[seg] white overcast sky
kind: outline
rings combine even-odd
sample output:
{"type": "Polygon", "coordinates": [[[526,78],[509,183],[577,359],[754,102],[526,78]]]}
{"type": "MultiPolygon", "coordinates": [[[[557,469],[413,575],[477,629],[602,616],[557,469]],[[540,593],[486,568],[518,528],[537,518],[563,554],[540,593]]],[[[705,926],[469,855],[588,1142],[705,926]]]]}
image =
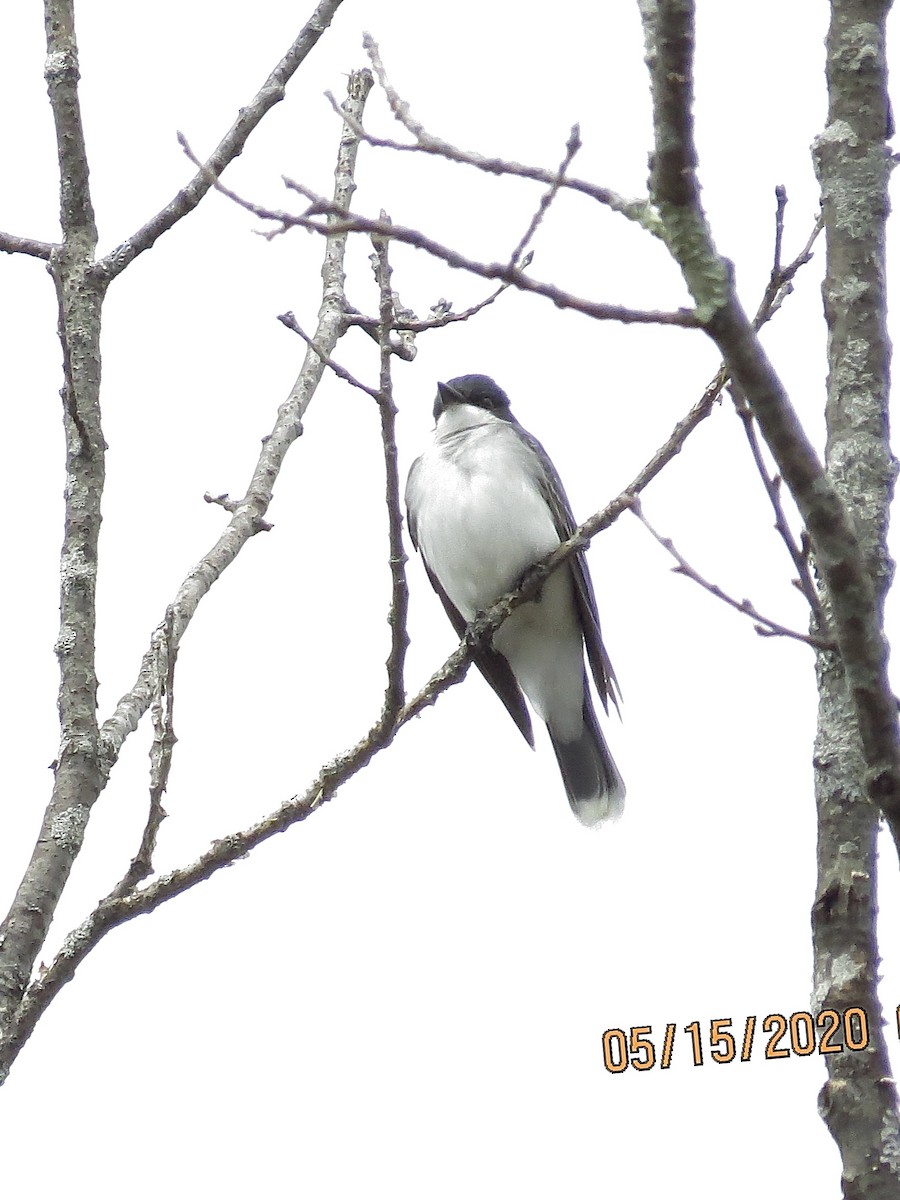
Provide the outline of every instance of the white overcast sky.
{"type": "MultiPolygon", "coordinates": [[[[488,687],[474,675],[409,728],[321,813],[187,895],[109,935],[46,1014],[0,1095],[5,1172],[22,1186],[95,1196],[485,1197],[720,1196],[839,1197],[839,1157],[815,1111],[825,1069],[819,1056],[766,1062],[759,1037],[750,1063],[691,1065],[685,1024],[809,1010],[815,831],[810,768],[815,701],[810,652],[797,642],[758,639],[749,624],[682,578],[635,520],[623,517],[589,552],[606,639],[626,700],[608,735],[630,790],[622,822],[592,835],[571,818],[544,731],[532,755],[488,687]],[[671,1069],[608,1074],[601,1055],[604,1030],[651,1024],[658,1048],[667,1022],[678,1027],[671,1069]]],[[[388,588],[377,413],[368,398],[326,377],[278,483],[270,533],[254,539],[204,602],[182,645],[176,685],[176,753],[157,860],[164,870],[303,790],[322,762],[360,738],[381,705],[388,588]]],[[[243,494],[258,448],[298,371],[303,347],[274,317],[288,308],[314,328],[323,243],[311,234],[262,240],[256,220],[214,195],[112,285],[104,313],[103,405],[109,453],[99,584],[101,717],[132,683],[149,636],[184,575],[216,539],[224,518],[202,493],[243,494]]],[[[323,96],[364,63],[361,32],[374,33],[394,83],[429,130],[468,149],[553,167],[576,120],[585,145],[572,170],[629,195],[645,191],[650,106],[636,3],[560,0],[549,10],[499,3],[349,0],[225,181],[263,203],[286,204],[282,173],[329,193],[339,124],[323,96]]],[[[508,296],[473,322],[421,337],[416,362],[395,367],[403,473],[429,436],[435,381],[471,371],[493,374],[555,459],[580,519],[601,507],[632,478],[700,394],[718,363],[701,333],[597,324],[535,297],[508,296]]],[[[206,155],[287,48],[313,5],[274,0],[236,7],[198,0],[131,6],[85,0],[78,9],[83,109],[102,253],[130,235],[191,176],[175,131],[206,155]]],[[[0,264],[5,522],[2,905],[5,910],[34,842],[57,748],[55,636],[63,470],[54,292],[41,262],[4,256],[0,264]]],[[[808,147],[824,120],[824,0],[698,2],[697,125],[704,195],[719,247],[734,261],[745,305],[755,307],[770,267],[774,186],[788,187],[787,253],[805,242],[818,204],[808,147]]],[[[645,495],[645,512],[708,577],[787,624],[805,617],[736,417],[724,405],[645,495]]],[[[355,202],[488,260],[504,259],[526,226],[542,189],[419,158],[363,148],[355,202]]],[[[686,302],[680,278],[656,243],[584,198],[561,196],[536,239],[533,274],[597,299],[662,309],[686,302]]],[[[12,4],[4,11],[0,87],[5,122],[0,228],[53,240],[58,206],[39,4],[12,4]]],[[[53,932],[54,947],[123,873],[146,816],[148,731],[145,720],[100,800],[53,932]]],[[[820,441],[825,359],[818,255],[765,339],[803,417],[820,441]]],[[[464,308],[489,286],[401,248],[394,253],[395,287],[421,315],[442,296],[464,308]]],[[[413,558],[409,684],[417,687],[454,647],[453,631],[413,558]]],[[[361,310],[378,303],[361,239],[348,256],[348,296],[361,310]]],[[[369,382],[378,380],[374,346],[358,331],[341,342],[336,356],[369,382]]],[[[888,924],[884,992],[892,1046],[900,980],[888,924]]],[[[900,906],[893,852],[883,854],[884,911],[900,906]]],[[[381,96],[372,93],[366,122],[386,136],[396,133],[381,96]]]]}

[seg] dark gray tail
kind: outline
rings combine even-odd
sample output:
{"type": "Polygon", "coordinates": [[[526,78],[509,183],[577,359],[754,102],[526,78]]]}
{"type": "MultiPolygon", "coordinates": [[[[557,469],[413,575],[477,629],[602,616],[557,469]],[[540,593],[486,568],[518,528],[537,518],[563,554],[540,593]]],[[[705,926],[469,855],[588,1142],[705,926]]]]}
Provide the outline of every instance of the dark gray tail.
{"type": "Polygon", "coordinates": [[[572,812],[584,826],[593,827],[607,820],[618,818],[624,809],[625,786],[600,729],[586,682],[585,691],[582,728],[579,736],[575,741],[563,742],[549,732],[572,812]]]}

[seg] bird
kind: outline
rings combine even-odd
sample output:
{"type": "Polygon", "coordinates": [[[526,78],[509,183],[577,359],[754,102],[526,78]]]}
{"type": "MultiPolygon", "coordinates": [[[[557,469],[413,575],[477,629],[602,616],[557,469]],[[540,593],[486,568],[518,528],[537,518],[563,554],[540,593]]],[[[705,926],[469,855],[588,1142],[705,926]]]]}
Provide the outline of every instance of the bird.
{"type": "MultiPolygon", "coordinates": [[[[517,586],[528,570],[574,532],[577,525],[559,475],[540,442],[524,429],[513,414],[508,396],[489,375],[469,374],[438,383],[433,412],[435,423],[433,440],[411,466],[405,491],[408,531],[459,638],[475,617],[517,586]]],[[[477,650],[473,659],[532,749],[535,741],[526,698],[547,728],[570,807],[582,825],[593,827],[622,814],[626,789],[597,720],[585,664],[585,650],[600,700],[608,714],[610,700],[618,711],[618,684],[602,640],[594,591],[583,551],[579,551],[546,579],[537,597],[516,607],[494,633],[491,644],[477,650]]]]}

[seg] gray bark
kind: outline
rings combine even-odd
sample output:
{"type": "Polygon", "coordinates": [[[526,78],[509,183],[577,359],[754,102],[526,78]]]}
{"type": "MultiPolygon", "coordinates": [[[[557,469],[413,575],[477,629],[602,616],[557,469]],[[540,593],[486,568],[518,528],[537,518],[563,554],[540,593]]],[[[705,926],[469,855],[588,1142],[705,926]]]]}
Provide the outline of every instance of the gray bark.
{"type": "Polygon", "coordinates": [[[45,74],[55,123],[59,160],[62,243],[51,250],[50,267],[57,291],[64,380],[62,391],[67,473],[63,543],[60,568],[60,624],[56,647],[60,673],[58,705],[61,735],[53,791],[31,859],[11,909],[0,930],[0,1031],[7,1025],[24,990],[84,836],[90,810],[102,786],[96,705],[95,638],[95,601],[105,444],[100,421],[100,312],[105,286],[91,273],[97,241],[78,95],[79,68],[72,5],[64,0],[47,0],[45,11],[47,54],[45,74]]]}
{"type": "MultiPolygon", "coordinates": [[[[884,140],[891,135],[884,25],[890,5],[882,0],[833,0],[827,47],[828,122],[814,149],[824,204],[827,257],[823,294],[828,332],[828,364],[826,469],[853,521],[873,584],[880,617],[894,571],[885,540],[896,469],[889,445],[889,391],[890,345],[886,334],[885,240],[890,162],[884,140]]],[[[866,1050],[826,1056],[829,1077],[820,1096],[820,1110],[841,1152],[843,1195],[852,1199],[900,1195],[900,1144],[896,1089],[891,1078],[877,988],[879,963],[876,932],[876,857],[879,811],[866,796],[865,767],[857,722],[840,657],[820,652],[817,665],[819,707],[814,766],[819,829],[817,899],[813,909],[816,1008],[861,1007],[868,1017],[870,1041],[866,1050]]]]}

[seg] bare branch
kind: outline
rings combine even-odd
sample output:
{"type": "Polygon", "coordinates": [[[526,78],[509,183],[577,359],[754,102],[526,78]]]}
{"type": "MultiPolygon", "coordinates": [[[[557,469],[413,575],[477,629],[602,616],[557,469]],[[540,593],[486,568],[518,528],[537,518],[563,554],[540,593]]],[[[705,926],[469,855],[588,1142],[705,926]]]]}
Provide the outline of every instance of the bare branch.
{"type": "Polygon", "coordinates": [[[868,1015],[867,1053],[827,1056],[829,1079],[820,1097],[820,1110],[842,1153],[844,1194],[858,1200],[880,1200],[897,1195],[897,1091],[890,1072],[877,987],[879,960],[875,928],[876,812],[864,801],[862,784],[886,816],[896,845],[900,851],[900,735],[896,702],[887,680],[888,649],[881,623],[883,600],[893,572],[884,539],[896,471],[887,440],[890,349],[885,330],[885,227],[889,157],[884,143],[891,125],[886,76],[885,29],[889,0],[833,0],[828,43],[829,125],[817,146],[824,200],[828,261],[824,294],[829,325],[828,470],[824,470],[735,295],[726,264],[716,253],[699,203],[691,108],[694,9],[691,0],[641,0],[651,73],[657,154],[652,188],[689,287],[734,378],[747,400],[808,529],[839,653],[819,652],[817,665],[820,705],[815,761],[819,833],[819,892],[813,912],[817,1009],[856,1007],[868,1015]]]}
{"type": "MultiPolygon", "coordinates": [[[[510,256],[510,265],[524,271],[531,265],[532,253],[524,253],[558,192],[569,164],[581,145],[577,125],[572,129],[566,148],[566,154],[556,179],[547,192],[543,195],[527,229],[510,256]]],[[[483,300],[459,313],[453,313],[448,302],[442,301],[431,310],[438,314],[427,320],[419,321],[397,312],[395,306],[393,330],[417,333],[437,328],[442,328],[451,323],[468,320],[496,301],[513,284],[504,282],[483,300]]],[[[351,323],[357,324],[378,341],[379,318],[366,317],[348,305],[348,314],[354,318],[351,323]]],[[[410,358],[406,344],[402,342],[399,347],[392,339],[392,351],[403,357],[410,358]]]]}
{"type": "Polygon", "coordinates": [[[552,284],[535,280],[518,267],[505,263],[484,263],[470,259],[458,252],[439,243],[417,230],[394,224],[389,226],[347,210],[339,211],[327,200],[296,181],[285,179],[285,184],[311,202],[306,215],[294,215],[252,205],[224,189],[220,189],[261,218],[277,222],[285,229],[293,225],[325,234],[328,227],[312,218],[317,214],[326,214],[337,219],[336,228],[344,232],[358,232],[381,237],[390,236],[395,240],[423,250],[454,268],[490,279],[500,279],[522,290],[541,295],[549,299],[559,308],[569,308],[598,320],[610,320],[628,323],[675,325],[690,328],[699,327],[700,321],[694,312],[684,309],[673,312],[646,311],[586,300],[565,291],[552,284]]]}
{"type": "Polygon", "coordinates": [[[314,340],[300,327],[292,312],[279,315],[278,320],[287,328],[296,333],[337,377],[377,400],[379,396],[378,390],[370,387],[359,380],[345,368],[336,362],[319,347],[314,340]]]}
{"type": "MultiPolygon", "coordinates": [[[[730,389],[735,410],[742,421],[752,457],[775,514],[775,527],[788,551],[797,572],[795,583],[809,604],[815,633],[824,633],[826,623],[811,572],[808,542],[803,535],[799,543],[794,538],[781,501],[781,478],[769,473],[756,432],[755,418],[740,389],[732,382],[730,389]]],[[[758,330],[773,317],[793,288],[793,280],[800,268],[811,260],[813,246],[823,227],[823,217],[820,211],[805,245],[790,264],[782,266],[784,220],[788,199],[786,189],[780,185],[775,189],[776,197],[775,232],[772,272],[753,322],[754,328],[758,330]]]]}
{"type": "Polygon", "coordinates": [[[48,261],[55,246],[55,243],[49,243],[0,231],[0,252],[11,253],[19,253],[48,261]]]}
{"type": "Polygon", "coordinates": [[[177,648],[174,642],[174,610],[169,606],[163,626],[154,635],[156,651],[154,693],[151,709],[154,736],[151,748],[150,799],[148,817],[138,851],[126,873],[110,895],[117,897],[126,895],[153,872],[152,860],[159,828],[167,815],[161,802],[167,787],[174,746],[177,740],[174,731],[173,717],[174,703],[174,677],[177,648]]]}
{"type": "MultiPolygon", "coordinates": [[[[360,139],[375,147],[401,152],[417,152],[435,155],[451,161],[470,166],[489,174],[515,176],[553,186],[556,177],[553,171],[463,150],[427,132],[421,124],[412,118],[408,104],[401,99],[388,80],[377,45],[371,35],[366,32],[363,43],[379,83],[396,118],[417,140],[412,144],[376,137],[360,126],[356,131],[360,139]]],[[[655,236],[662,236],[662,227],[649,199],[628,199],[609,189],[591,182],[567,176],[560,184],[562,188],[584,194],[641,226],[655,236]]]]}
{"type": "Polygon", "coordinates": [[[709,328],[749,402],[780,471],[791,490],[811,537],[818,568],[828,590],[837,643],[856,709],[869,775],[869,795],[885,812],[896,841],[900,844],[900,739],[897,728],[897,713],[887,675],[888,648],[880,625],[879,607],[857,534],[836,489],[824,471],[779,380],[738,303],[735,297],[710,321],[709,328]]]}
{"type": "MultiPolygon", "coordinates": [[[[0,1078],[1,1082],[45,1007],[107,930],[126,919],[136,898],[147,892],[125,891],[126,879],[143,873],[140,852],[131,872],[67,941],[53,968],[34,981],[18,1005],[56,903],[47,913],[46,894],[33,895],[38,883],[46,888],[47,864],[38,863],[44,875],[36,875],[35,859],[64,846],[66,853],[59,890],[79,849],[87,814],[79,809],[60,815],[55,790],[45,823],[56,821],[42,836],[4,929],[0,967],[0,981],[8,990],[5,1037],[0,1044],[0,1078]],[[36,909],[30,925],[22,906],[28,904],[36,909]],[[31,926],[44,921],[39,938],[31,926]]],[[[301,421],[325,368],[320,354],[308,349],[298,379],[279,410],[273,432],[266,438],[245,497],[234,508],[226,531],[183,582],[164,620],[167,661],[173,667],[181,639],[200,601],[262,524],[283,459],[301,431],[301,421]]],[[[136,684],[120,701],[100,732],[100,749],[86,760],[93,773],[90,783],[92,798],[102,791],[121,747],[157,694],[160,639],[156,633],[143,659],[136,684]]],[[[328,355],[344,330],[343,265],[344,236],[337,234],[326,245],[323,273],[324,297],[316,333],[316,345],[328,355]]],[[[354,187],[353,176],[359,140],[344,126],[335,171],[335,201],[346,205],[354,187]]],[[[370,72],[354,72],[348,82],[348,108],[359,116],[373,84],[370,72]]],[[[245,851],[232,851],[230,842],[216,842],[215,865],[225,865],[245,851]]],[[[151,848],[161,811],[152,814],[145,831],[146,851],[151,848]]],[[[73,757],[64,742],[56,775],[56,789],[65,778],[66,756],[73,757]]],[[[162,757],[154,780],[159,799],[165,779],[162,757]]],[[[228,511],[233,503],[221,496],[218,500],[228,511]]],[[[94,703],[88,710],[97,723],[94,703]]]]}
{"type": "Polygon", "coordinates": [[[784,228],[784,216],[788,200],[786,188],[782,185],[777,185],[775,191],[776,198],[775,237],[771,278],[776,278],[780,275],[782,267],[782,252],[784,228]]]}
{"type": "Polygon", "coordinates": [[[653,94],[657,149],[653,171],[653,192],[686,280],[709,332],[749,402],[780,472],[791,491],[808,531],[832,608],[835,635],[856,711],[869,775],[869,795],[885,812],[896,844],[900,847],[900,734],[893,694],[887,679],[888,648],[881,628],[879,608],[863,552],[846,508],[801,425],[787,395],[735,293],[728,268],[716,251],[700,204],[695,172],[696,158],[691,121],[693,34],[693,6],[690,0],[640,0],[646,28],[653,94]]]}
{"type": "Polygon", "coordinates": [[[527,229],[510,256],[510,265],[519,266],[521,257],[531,242],[550,206],[562,187],[570,165],[575,155],[581,147],[580,132],[578,124],[572,127],[566,146],[566,153],[560,164],[557,175],[550,187],[543,195],[527,229]]]}
{"type": "Polygon", "coordinates": [[[60,219],[64,241],[51,252],[50,265],[57,293],[64,378],[62,391],[67,473],[60,573],[60,624],[56,647],[60,676],[59,695],[60,741],[52,795],[44,814],[36,845],[0,932],[0,1035],[5,1030],[23,993],[82,842],[91,807],[101,787],[96,706],[97,680],[95,661],[96,581],[105,444],[100,419],[100,312],[104,291],[89,275],[97,238],[78,94],[78,57],[72,0],[44,0],[47,51],[45,71],[55,128],[59,169],[60,219]]]}
{"type": "MultiPolygon", "coordinates": [[[[441,328],[456,322],[466,321],[493,303],[512,285],[508,283],[503,283],[482,300],[469,308],[456,313],[450,308],[450,302],[442,300],[432,307],[433,317],[420,320],[407,317],[395,312],[394,327],[395,331],[418,333],[441,328]]],[[[379,318],[366,316],[348,304],[348,324],[357,325],[377,341],[378,337],[379,318]]],[[[392,343],[393,352],[404,358],[401,349],[392,343]]]]}
{"type": "MultiPolygon", "coordinates": [[[[55,126],[60,172],[61,245],[49,248],[7,235],[4,248],[48,257],[57,290],[65,380],[62,392],[67,449],[66,514],[61,570],[61,621],[59,638],[61,743],[54,787],[32,858],[0,932],[0,1031],[4,1030],[24,990],[83,838],[91,807],[102,788],[121,744],[151,700],[154,651],[145,656],[138,685],[121,703],[102,739],[97,724],[94,650],[97,553],[105,448],[100,419],[100,312],[107,284],[137,255],[197,204],[210,185],[209,178],[235,157],[266,110],[281,98],[284,84],[325,29],[341,0],[323,0],[297,41],[213,155],[204,171],[130,241],[99,263],[93,261],[97,241],[78,94],[79,71],[72,0],[45,0],[46,76],[55,126]]],[[[195,570],[177,599],[173,651],[198,601],[250,535],[258,530],[275,472],[255,481],[258,490],[235,516],[214,553],[195,570]]],[[[275,431],[284,435],[269,456],[276,459],[296,436],[299,419],[317,381],[314,371],[301,375],[303,398],[292,393],[289,420],[275,431]],[[284,433],[292,419],[293,433],[284,433]]],[[[346,205],[352,192],[342,186],[335,194],[346,205]]],[[[326,249],[326,261],[335,256],[334,239],[326,249]]],[[[333,314],[333,327],[341,330],[341,314],[333,314]]]]}
{"type": "MultiPolygon", "coordinates": [[[[389,536],[389,565],[392,583],[388,622],[391,633],[391,645],[387,664],[387,682],[381,724],[388,730],[405,702],[404,667],[409,638],[407,630],[408,590],[405,567],[407,560],[402,537],[403,518],[401,505],[396,434],[397,409],[393,399],[391,372],[391,337],[394,319],[394,308],[389,257],[390,239],[373,238],[373,265],[380,296],[380,380],[378,400],[385,471],[385,489],[389,536]]],[[[382,211],[381,218],[389,223],[389,217],[382,211]]]]}
{"type": "Polygon", "coordinates": [[[787,203],[787,193],[782,185],[776,188],[776,225],[774,259],[769,281],[753,321],[754,329],[759,330],[780,308],[784,300],[793,291],[793,280],[800,268],[809,262],[813,255],[813,247],[823,228],[823,214],[819,212],[806,243],[793,261],[786,266],[782,266],[781,260],[784,226],[784,215],[787,203]]]}
{"type": "Polygon", "coordinates": [[[196,207],[210,189],[212,183],[243,150],[249,137],[269,110],[284,98],[286,85],[329,26],[342,0],[320,0],[311,16],[289,49],[249,104],[240,109],[238,118],[194,177],[168,204],[130,237],[97,263],[97,269],[108,281],[120,274],[139,254],[153,246],[157,239],[196,207]]]}
{"type": "MultiPolygon", "coordinates": [[[[280,406],[273,431],[264,438],[262,449],[245,496],[234,508],[229,526],[181,585],[172,605],[175,613],[174,640],[176,647],[203,597],[261,525],[272,498],[273,487],[290,447],[302,431],[302,419],[325,368],[322,355],[329,356],[344,329],[343,259],[346,237],[338,232],[328,239],[323,269],[324,297],[314,341],[318,350],[308,349],[299,375],[286,401],[280,406]]],[[[114,713],[104,722],[101,732],[107,774],[127,736],[136,728],[152,697],[152,649],[145,654],[135,686],[121,698],[114,713]]],[[[345,204],[354,187],[353,178],[358,142],[346,126],[342,134],[335,174],[335,202],[345,204]]],[[[372,84],[371,75],[366,71],[352,73],[348,85],[348,110],[360,114],[372,84]]]]}
{"type": "MultiPolygon", "coordinates": [[[[781,499],[781,476],[770,476],[757,435],[755,421],[749,405],[736,387],[732,387],[732,394],[735,410],[742,422],[753,460],[770,501],[775,517],[775,526],[789,554],[797,572],[795,583],[809,604],[814,630],[823,631],[827,626],[812,576],[807,548],[802,540],[798,543],[791,530],[781,499]]],[[[834,645],[826,640],[822,647],[834,649],[834,645]]]]}
{"type": "Polygon", "coordinates": [[[89,185],[89,171],[81,117],[78,87],[80,76],[72,0],[44,0],[44,17],[47,51],[45,74],[55,127],[60,181],[60,222],[64,237],[71,239],[78,235],[90,236],[96,246],[96,229],[89,185]]]}
{"type": "Polygon", "coordinates": [[[830,643],[821,638],[796,631],[762,615],[748,599],[738,600],[728,594],[717,585],[704,578],[684,557],[676,548],[671,538],[662,536],[646,518],[639,500],[634,497],[631,507],[635,515],[653,537],[675,560],[678,565],[674,570],[690,579],[719,600],[752,619],[755,623],[756,632],[763,636],[782,636],[794,639],[819,649],[833,649],[830,643]]]}
{"type": "MultiPolygon", "coordinates": [[[[312,191],[296,181],[285,178],[285,185],[311,201],[306,215],[299,215],[258,205],[242,197],[219,182],[213,183],[219,192],[261,219],[275,223],[280,227],[266,236],[274,237],[292,227],[309,229],[326,236],[356,232],[382,238],[387,237],[423,250],[451,266],[488,279],[500,279],[522,290],[541,295],[551,300],[558,308],[569,308],[598,320],[611,320],[626,323],[658,324],[697,328],[701,324],[695,312],[683,309],[672,312],[638,310],[581,299],[551,284],[534,280],[518,267],[501,263],[489,264],[470,259],[450,248],[444,246],[417,230],[364,217],[312,191]],[[314,219],[314,215],[325,215],[329,220],[325,223],[314,219]]],[[[196,158],[182,136],[181,141],[186,153],[196,163],[196,158]]]]}

